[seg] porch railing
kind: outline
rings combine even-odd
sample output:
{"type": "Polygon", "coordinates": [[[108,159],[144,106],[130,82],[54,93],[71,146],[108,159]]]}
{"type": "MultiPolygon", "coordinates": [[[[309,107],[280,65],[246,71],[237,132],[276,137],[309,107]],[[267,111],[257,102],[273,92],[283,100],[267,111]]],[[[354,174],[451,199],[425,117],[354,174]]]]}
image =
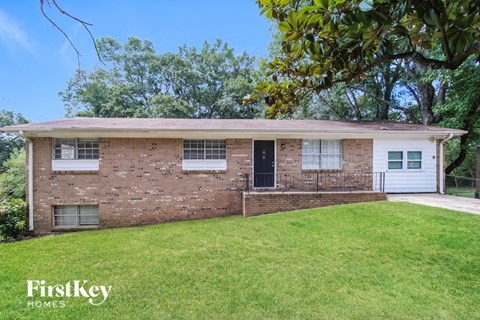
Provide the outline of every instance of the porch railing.
{"type": "Polygon", "coordinates": [[[311,192],[334,191],[373,191],[384,192],[385,180],[385,172],[361,173],[325,172],[281,172],[276,174],[266,173],[244,174],[244,191],[248,192],[252,190],[259,191],[264,191],[273,190],[286,192],[287,191],[306,191],[311,192]]]}

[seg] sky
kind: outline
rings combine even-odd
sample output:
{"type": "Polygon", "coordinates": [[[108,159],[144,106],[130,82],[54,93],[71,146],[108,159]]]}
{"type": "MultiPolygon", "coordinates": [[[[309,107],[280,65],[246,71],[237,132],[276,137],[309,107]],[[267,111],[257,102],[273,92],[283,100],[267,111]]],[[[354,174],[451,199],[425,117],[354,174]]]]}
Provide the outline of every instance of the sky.
{"type": "MultiPolygon", "coordinates": [[[[259,14],[259,10],[254,0],[237,0],[233,1],[211,0],[202,1],[194,0],[173,1],[161,0],[56,0],[62,8],[75,16],[93,24],[91,30],[95,38],[111,37],[123,43],[131,36],[152,41],[157,53],[174,52],[182,45],[200,47],[204,41],[212,42],[218,39],[222,39],[239,54],[244,51],[257,56],[266,55],[271,36],[267,19],[259,14]]],[[[7,0],[0,3],[0,108],[19,112],[31,121],[44,121],[64,118],[64,105],[57,93],[66,88],[66,83],[74,74],[78,66],[77,56],[62,34],[54,28],[41,14],[39,0],[7,0]]],[[[82,69],[90,70],[99,64],[90,38],[81,25],[63,16],[56,11],[47,7],[46,12],[69,36],[81,53],[80,64],[82,69]]]]}

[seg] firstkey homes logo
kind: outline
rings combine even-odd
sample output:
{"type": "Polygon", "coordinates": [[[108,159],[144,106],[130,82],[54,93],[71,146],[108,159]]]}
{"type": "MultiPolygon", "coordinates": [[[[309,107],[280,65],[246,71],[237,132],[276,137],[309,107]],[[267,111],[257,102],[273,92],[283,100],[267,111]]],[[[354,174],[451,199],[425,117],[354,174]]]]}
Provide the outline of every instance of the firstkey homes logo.
{"type": "Polygon", "coordinates": [[[47,285],[45,280],[27,280],[27,297],[34,299],[28,301],[28,307],[58,307],[63,308],[66,304],[66,299],[59,300],[55,300],[55,298],[82,298],[87,300],[89,304],[96,306],[103,304],[107,299],[113,286],[94,285],[90,285],[88,280],[76,280],[62,284],[47,285]]]}

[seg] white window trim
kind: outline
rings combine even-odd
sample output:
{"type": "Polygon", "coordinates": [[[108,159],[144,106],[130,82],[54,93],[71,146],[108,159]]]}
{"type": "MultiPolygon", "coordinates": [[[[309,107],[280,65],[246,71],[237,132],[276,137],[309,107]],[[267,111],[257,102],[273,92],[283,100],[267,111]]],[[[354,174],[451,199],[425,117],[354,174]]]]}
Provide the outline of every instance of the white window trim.
{"type": "Polygon", "coordinates": [[[342,170],[343,168],[343,140],[341,139],[302,139],[301,144],[302,142],[302,170],[342,170]],[[311,167],[307,168],[304,166],[303,157],[305,155],[315,155],[320,157],[323,155],[331,155],[338,156],[340,157],[339,162],[340,166],[337,168],[324,168],[320,166],[320,167],[315,168],[311,167]],[[340,146],[340,153],[328,153],[324,152],[316,153],[311,153],[305,154],[304,151],[304,141],[320,141],[320,146],[322,143],[322,141],[338,141],[340,146]]]}
{"type": "MultiPolygon", "coordinates": [[[[99,159],[55,159],[55,145],[57,139],[53,139],[52,150],[52,164],[51,162],[52,171],[99,171],[100,162],[99,159]]],[[[78,154],[78,140],[83,138],[73,138],[70,140],[76,140],[75,153],[78,154]]],[[[87,139],[90,140],[98,140],[96,139],[87,139]]],[[[60,140],[63,138],[57,138],[60,140]]]]}
{"type": "Polygon", "coordinates": [[[99,171],[99,166],[100,164],[99,160],[52,160],[52,171],[99,171]]]}
{"type": "Polygon", "coordinates": [[[225,159],[184,159],[185,157],[184,140],[204,140],[204,149],[205,147],[205,141],[212,140],[225,140],[225,145],[226,143],[226,139],[182,139],[182,170],[187,171],[227,171],[227,144],[225,147],[225,159]]]}
{"type": "Polygon", "coordinates": [[[414,150],[407,149],[399,150],[401,149],[398,149],[394,150],[387,150],[386,155],[387,163],[386,168],[386,172],[396,173],[413,172],[421,172],[425,171],[424,166],[425,161],[424,158],[424,152],[423,150],[413,149],[414,150]],[[388,162],[391,161],[395,161],[400,162],[400,160],[389,160],[388,157],[388,153],[391,152],[402,152],[402,169],[389,169],[388,166],[388,162]],[[419,160],[409,160],[407,159],[408,155],[408,152],[420,152],[421,154],[421,159],[419,160]],[[408,169],[408,162],[410,161],[414,161],[421,162],[421,168],[419,169],[408,169]]]}
{"type": "Polygon", "coordinates": [[[404,151],[402,150],[388,150],[387,153],[387,170],[401,171],[405,169],[405,165],[404,160],[405,160],[404,155],[404,151]],[[400,159],[398,159],[390,160],[389,155],[392,152],[399,152],[402,154],[402,158],[400,159]],[[390,161],[391,162],[396,162],[401,163],[402,168],[394,169],[389,168],[390,161]]]}

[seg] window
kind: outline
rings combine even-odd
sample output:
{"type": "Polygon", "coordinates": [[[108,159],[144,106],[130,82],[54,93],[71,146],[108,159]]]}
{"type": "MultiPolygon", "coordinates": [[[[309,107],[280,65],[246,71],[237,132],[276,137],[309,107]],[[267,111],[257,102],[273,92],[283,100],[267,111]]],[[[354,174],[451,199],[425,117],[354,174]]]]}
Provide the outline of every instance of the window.
{"type": "Polygon", "coordinates": [[[302,147],[302,169],[341,169],[342,165],[342,149],[341,140],[303,140],[302,147]]]}
{"type": "Polygon", "coordinates": [[[407,154],[407,169],[421,169],[422,167],[422,152],[420,151],[408,151],[407,154]]]}
{"type": "Polygon", "coordinates": [[[70,227],[93,226],[99,226],[99,214],[98,205],[62,205],[53,207],[54,215],[54,226],[63,227],[70,227]]]}
{"type": "Polygon", "coordinates": [[[227,169],[226,152],[226,140],[183,140],[183,159],[182,166],[183,170],[202,170],[211,171],[221,170],[223,171],[227,169]]]}
{"type": "Polygon", "coordinates": [[[388,169],[403,169],[403,152],[401,151],[389,151],[388,154],[388,169]]]}
{"type": "Polygon", "coordinates": [[[184,160],[211,160],[226,159],[226,140],[184,140],[184,160]]]}
{"type": "Polygon", "coordinates": [[[54,146],[54,160],[95,160],[99,158],[99,144],[97,139],[55,139],[54,146]]]}
{"type": "Polygon", "coordinates": [[[406,159],[405,159],[404,155],[405,151],[388,151],[388,169],[393,170],[400,170],[405,168],[408,170],[422,169],[422,151],[406,151],[406,159]],[[407,162],[405,167],[404,160],[407,162]]]}

